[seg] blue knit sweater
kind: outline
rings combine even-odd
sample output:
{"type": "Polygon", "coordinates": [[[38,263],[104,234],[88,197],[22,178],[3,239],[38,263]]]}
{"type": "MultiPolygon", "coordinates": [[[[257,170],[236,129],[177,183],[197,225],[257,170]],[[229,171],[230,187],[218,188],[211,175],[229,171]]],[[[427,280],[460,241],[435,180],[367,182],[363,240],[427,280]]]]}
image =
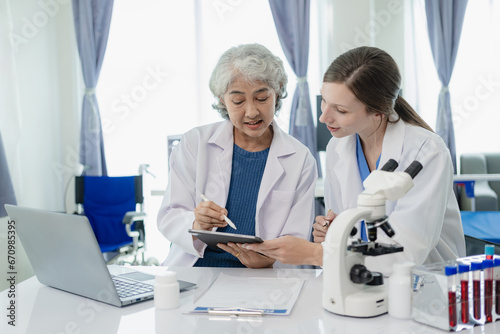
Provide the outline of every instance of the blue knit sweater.
{"type": "MultiPolygon", "coordinates": [[[[237,231],[228,226],[220,228],[216,231],[251,235],[255,235],[255,220],[257,199],[261,182],[269,151],[269,148],[258,152],[250,152],[246,151],[234,144],[232,162],[232,168],[230,185],[226,208],[228,211],[228,218],[232,220],[237,227],[237,231]]],[[[194,266],[205,267],[244,267],[244,265],[234,256],[218,248],[207,247],[204,253],[204,257],[199,259],[194,266]]]]}

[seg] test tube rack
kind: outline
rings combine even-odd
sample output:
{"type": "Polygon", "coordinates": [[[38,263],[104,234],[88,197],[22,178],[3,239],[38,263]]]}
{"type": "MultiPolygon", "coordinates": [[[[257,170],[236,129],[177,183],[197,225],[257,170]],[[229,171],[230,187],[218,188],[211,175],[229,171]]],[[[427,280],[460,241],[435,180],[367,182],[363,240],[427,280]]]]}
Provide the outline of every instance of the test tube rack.
{"type": "MultiPolygon", "coordinates": [[[[485,288],[484,271],[480,272],[480,296],[474,295],[473,290],[473,273],[469,270],[468,289],[468,298],[462,299],[459,279],[457,280],[456,295],[450,299],[448,283],[448,278],[445,274],[445,267],[464,263],[481,262],[486,259],[485,255],[477,255],[460,258],[453,261],[416,266],[412,268],[413,289],[412,298],[412,317],[414,321],[447,331],[459,331],[477,326],[484,326],[491,322],[500,321],[500,267],[493,267],[493,284],[490,295],[485,296],[485,288]],[[462,312],[466,312],[465,316],[461,316],[462,312]],[[463,319],[469,320],[464,323],[463,319]],[[487,315],[491,309],[491,314],[487,315]]],[[[500,259],[499,255],[493,255],[494,259],[500,259]]]]}

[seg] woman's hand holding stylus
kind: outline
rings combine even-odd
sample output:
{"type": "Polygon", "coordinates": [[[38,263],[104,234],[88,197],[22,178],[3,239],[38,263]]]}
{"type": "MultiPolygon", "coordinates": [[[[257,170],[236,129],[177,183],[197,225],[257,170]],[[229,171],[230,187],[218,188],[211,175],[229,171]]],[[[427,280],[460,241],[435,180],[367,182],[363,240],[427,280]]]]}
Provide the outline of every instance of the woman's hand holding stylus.
{"type": "Polygon", "coordinates": [[[317,216],[313,225],[313,232],[314,242],[316,243],[320,243],[324,241],[326,234],[327,231],[330,225],[337,215],[332,210],[328,210],[327,215],[325,216],[317,216]]]}

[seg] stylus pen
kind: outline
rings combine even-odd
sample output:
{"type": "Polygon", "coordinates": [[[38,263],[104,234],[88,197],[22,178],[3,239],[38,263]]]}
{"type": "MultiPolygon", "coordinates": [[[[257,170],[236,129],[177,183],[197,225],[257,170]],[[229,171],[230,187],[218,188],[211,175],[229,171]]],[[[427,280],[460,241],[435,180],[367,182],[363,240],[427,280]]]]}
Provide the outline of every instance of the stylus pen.
{"type": "MultiPolygon", "coordinates": [[[[237,229],[234,223],[225,215],[223,215],[224,219],[228,224],[231,227],[236,230],[237,230],[237,229]]],[[[205,195],[201,194],[201,198],[205,201],[210,201],[205,195]]]]}
{"type": "MultiPolygon", "coordinates": [[[[326,218],[325,216],[324,225],[323,223],[323,228],[326,229],[331,224],[331,220],[327,219],[326,218]]],[[[329,209],[327,213],[327,215],[333,210],[329,209]]]]}

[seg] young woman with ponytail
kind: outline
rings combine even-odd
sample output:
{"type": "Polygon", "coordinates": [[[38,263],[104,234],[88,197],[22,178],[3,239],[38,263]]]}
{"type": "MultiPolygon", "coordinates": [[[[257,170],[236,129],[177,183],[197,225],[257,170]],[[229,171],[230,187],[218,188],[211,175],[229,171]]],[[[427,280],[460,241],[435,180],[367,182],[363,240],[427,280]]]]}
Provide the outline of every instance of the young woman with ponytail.
{"type": "MultiPolygon", "coordinates": [[[[465,244],[459,209],[453,190],[453,169],[449,151],[443,141],[401,96],[401,78],[397,65],[391,56],[384,51],[374,47],[359,47],[346,52],[333,61],[324,76],[321,92],[322,100],[320,121],[326,125],[333,137],[326,150],[325,207],[330,210],[326,216],[318,216],[314,225],[314,243],[288,236],[258,244],[244,246],[277,259],[285,263],[322,265],[322,243],[327,230],[326,226],[335,224],[336,214],[348,209],[357,207],[357,197],[363,190],[363,181],[371,171],[381,168],[390,158],[396,160],[399,165],[396,171],[404,171],[414,160],[418,160],[424,167],[414,180],[414,187],[402,198],[397,201],[387,203],[386,209],[389,220],[396,234],[392,239],[379,232],[377,241],[383,243],[398,243],[404,247],[404,252],[375,257],[367,257],[366,262],[369,269],[389,273],[394,262],[406,260],[418,265],[455,259],[465,255],[465,244]]],[[[358,233],[354,238],[364,237],[359,231],[365,231],[358,223],[358,233]]]]}

